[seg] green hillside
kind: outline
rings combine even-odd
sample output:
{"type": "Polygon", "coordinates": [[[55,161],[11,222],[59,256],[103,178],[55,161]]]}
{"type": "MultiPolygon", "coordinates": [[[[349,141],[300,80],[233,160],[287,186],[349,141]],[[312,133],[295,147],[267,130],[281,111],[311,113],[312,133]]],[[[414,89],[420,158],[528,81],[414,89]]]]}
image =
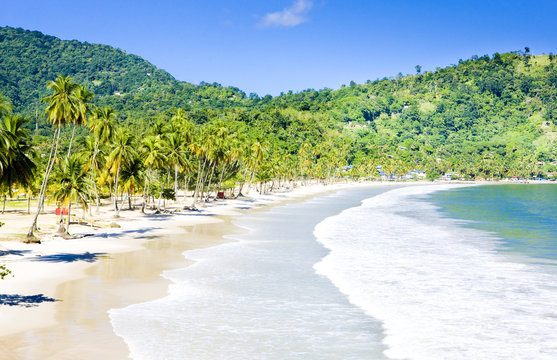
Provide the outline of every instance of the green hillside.
{"type": "Polygon", "coordinates": [[[123,114],[139,112],[150,115],[162,109],[166,110],[172,107],[187,107],[194,103],[202,106],[219,107],[228,106],[245,98],[245,94],[237,89],[221,87],[217,84],[205,84],[198,86],[176,81],[171,75],[139,57],[109,46],[76,41],[66,41],[34,31],[3,27],[0,30],[0,93],[11,100],[16,112],[35,117],[37,106],[43,113],[45,104],[40,104],[39,99],[48,95],[48,91],[45,86],[47,82],[55,79],[58,75],[71,76],[79,83],[85,86],[96,95],[94,102],[101,105],[110,105],[123,114]]]}
{"type": "MultiPolygon", "coordinates": [[[[352,83],[339,89],[308,90],[297,93],[289,92],[276,97],[251,95],[247,97],[240,89],[212,84],[194,85],[177,81],[170,75],[138,57],[108,46],[60,40],[40,33],[6,27],[0,29],[0,92],[14,104],[14,112],[23,114],[30,121],[26,126],[33,129],[38,114],[39,135],[50,136],[54,131],[44,115],[45,103],[39,103],[39,99],[51,94],[45,85],[59,75],[68,75],[94,93],[93,103],[100,107],[109,106],[116,111],[118,119],[135,134],[147,133],[157,121],[168,121],[178,109],[183,109],[188,119],[199,125],[225,119],[232,119],[246,127],[251,139],[264,138],[269,144],[269,158],[283,154],[300,158],[306,143],[313,151],[309,164],[316,167],[330,157],[336,158],[338,166],[350,165],[369,176],[378,176],[377,165],[387,174],[403,174],[411,170],[426,170],[431,178],[449,172],[455,172],[466,178],[480,177],[543,176],[556,170],[557,72],[555,66],[557,60],[551,55],[536,56],[523,52],[476,56],[449,67],[412,75],[404,75],[358,84],[352,83]]],[[[77,133],[78,140],[85,137],[90,130],[82,126],[77,133]]],[[[62,135],[62,146],[68,142],[70,132],[68,128],[62,135]]]]}
{"type": "MultiPolygon", "coordinates": [[[[327,113],[336,121],[344,123],[346,129],[353,133],[354,141],[361,143],[356,147],[356,157],[370,158],[383,155],[399,160],[411,158],[420,163],[428,154],[435,155],[436,166],[441,172],[468,166],[471,173],[474,169],[491,168],[496,165],[502,169],[514,169],[517,173],[522,169],[532,168],[555,169],[556,154],[557,86],[557,60],[551,55],[534,56],[523,53],[507,53],[480,57],[475,56],[454,66],[422,74],[379,80],[360,85],[353,84],[335,91],[308,91],[297,94],[289,94],[273,100],[277,104],[286,104],[302,109],[313,109],[327,113]]],[[[388,162],[384,156],[382,162],[388,162]]]]}

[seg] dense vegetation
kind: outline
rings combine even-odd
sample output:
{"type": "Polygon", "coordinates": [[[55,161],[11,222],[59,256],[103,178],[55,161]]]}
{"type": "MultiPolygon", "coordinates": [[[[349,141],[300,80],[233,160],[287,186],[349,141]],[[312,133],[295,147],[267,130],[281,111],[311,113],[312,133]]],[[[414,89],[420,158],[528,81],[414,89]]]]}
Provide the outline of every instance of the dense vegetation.
{"type": "Polygon", "coordinates": [[[112,194],[116,213],[120,206],[115,200],[120,191],[143,194],[146,205],[160,206],[161,200],[175,197],[184,186],[194,192],[194,203],[221,189],[241,189],[257,182],[261,191],[290,179],[333,178],[340,176],[371,177],[403,175],[412,170],[424,170],[431,179],[450,172],[461,178],[545,177],[556,170],[557,70],[554,55],[532,56],[529,51],[477,56],[446,68],[422,73],[418,65],[416,74],[344,86],[340,89],[307,90],[297,93],[289,92],[278,97],[249,95],[236,88],[210,84],[194,85],[182,82],[138,57],[107,46],[61,40],[41,33],[0,27],[0,115],[2,122],[0,129],[0,184],[3,194],[26,192],[68,203],[98,201],[99,196],[112,194]],[[57,180],[54,185],[47,182],[51,172],[57,180]]]}

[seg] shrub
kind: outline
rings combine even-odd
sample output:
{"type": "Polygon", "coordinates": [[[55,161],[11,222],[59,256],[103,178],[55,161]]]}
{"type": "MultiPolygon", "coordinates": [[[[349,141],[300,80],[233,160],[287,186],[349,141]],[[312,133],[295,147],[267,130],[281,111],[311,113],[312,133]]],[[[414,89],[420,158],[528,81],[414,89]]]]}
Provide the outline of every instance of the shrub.
{"type": "Polygon", "coordinates": [[[7,269],[5,265],[0,265],[0,279],[2,280],[7,276],[11,274],[11,271],[8,269],[7,269]]]}

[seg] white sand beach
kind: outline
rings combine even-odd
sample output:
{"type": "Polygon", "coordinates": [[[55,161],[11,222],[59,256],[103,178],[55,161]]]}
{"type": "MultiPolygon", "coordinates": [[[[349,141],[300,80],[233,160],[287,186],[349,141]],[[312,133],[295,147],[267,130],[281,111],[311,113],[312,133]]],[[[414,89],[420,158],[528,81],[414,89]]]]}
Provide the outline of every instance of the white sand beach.
{"type": "MultiPolygon", "coordinates": [[[[110,354],[112,359],[126,359],[128,352],[126,344],[113,333],[107,313],[109,309],[166,296],[168,282],[159,275],[165,270],[189,265],[181,253],[185,250],[215,245],[227,241],[217,232],[207,231],[207,236],[172,241],[172,234],[186,234],[188,227],[216,223],[223,224],[226,216],[234,216],[254,207],[276,204],[359,185],[353,184],[317,185],[298,187],[292,190],[260,195],[253,191],[247,197],[213,201],[195,212],[184,210],[171,214],[142,214],[139,210],[131,211],[121,210],[119,218],[114,218],[110,205],[104,205],[95,220],[100,227],[72,224],[69,231],[73,235],[85,235],[80,238],[67,240],[54,235],[57,219],[51,208],[39,218],[41,244],[25,244],[15,234],[24,234],[31,220],[31,216],[18,213],[7,213],[1,218],[6,224],[0,232],[0,264],[6,265],[13,273],[0,282],[0,324],[0,357],[8,359],[64,359],[85,358],[96,359],[110,354]],[[114,222],[121,227],[107,227],[114,222]]],[[[180,204],[170,205],[168,209],[178,209],[180,204]]],[[[207,229],[218,230],[215,225],[207,229]]]]}

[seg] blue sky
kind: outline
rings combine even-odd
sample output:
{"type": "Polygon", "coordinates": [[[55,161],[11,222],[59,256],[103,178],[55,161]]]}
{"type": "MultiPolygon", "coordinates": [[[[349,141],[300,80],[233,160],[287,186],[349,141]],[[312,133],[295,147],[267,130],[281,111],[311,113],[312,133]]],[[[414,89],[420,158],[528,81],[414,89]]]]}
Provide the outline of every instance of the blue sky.
{"type": "Polygon", "coordinates": [[[528,45],[534,54],[557,53],[557,1],[475,0],[416,1],[406,0],[344,0],[304,0],[232,1],[214,0],[194,1],[98,0],[89,2],[73,0],[30,1],[26,0],[3,0],[0,6],[0,26],[9,26],[35,30],[67,40],[71,39],[110,45],[140,56],[170,73],[177,79],[194,83],[217,82],[225,86],[236,86],[248,93],[277,95],[281,92],[340,87],[352,80],[359,83],[380,78],[415,72],[414,67],[419,64],[425,71],[447,66],[472,56],[519,50],[528,45]]]}

